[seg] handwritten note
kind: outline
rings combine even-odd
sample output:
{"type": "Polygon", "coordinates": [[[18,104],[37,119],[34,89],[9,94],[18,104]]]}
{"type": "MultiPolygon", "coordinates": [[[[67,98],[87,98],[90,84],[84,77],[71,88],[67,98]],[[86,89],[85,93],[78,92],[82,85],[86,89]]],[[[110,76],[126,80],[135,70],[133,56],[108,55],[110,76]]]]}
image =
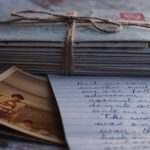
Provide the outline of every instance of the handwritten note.
{"type": "Polygon", "coordinates": [[[49,75],[49,79],[51,84],[58,104],[62,119],[64,127],[66,138],[71,150],[135,150],[150,150],[150,78],[134,77],[100,77],[82,76],[70,77],[49,75]]]}

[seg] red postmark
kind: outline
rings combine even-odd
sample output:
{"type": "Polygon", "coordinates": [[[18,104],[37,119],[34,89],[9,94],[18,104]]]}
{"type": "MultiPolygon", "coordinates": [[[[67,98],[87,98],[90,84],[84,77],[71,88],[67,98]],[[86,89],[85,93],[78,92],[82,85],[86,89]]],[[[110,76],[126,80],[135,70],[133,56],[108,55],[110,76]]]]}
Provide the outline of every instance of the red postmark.
{"type": "Polygon", "coordinates": [[[140,21],[144,21],[145,19],[144,14],[142,13],[120,13],[120,15],[121,19],[126,20],[140,21]]]}

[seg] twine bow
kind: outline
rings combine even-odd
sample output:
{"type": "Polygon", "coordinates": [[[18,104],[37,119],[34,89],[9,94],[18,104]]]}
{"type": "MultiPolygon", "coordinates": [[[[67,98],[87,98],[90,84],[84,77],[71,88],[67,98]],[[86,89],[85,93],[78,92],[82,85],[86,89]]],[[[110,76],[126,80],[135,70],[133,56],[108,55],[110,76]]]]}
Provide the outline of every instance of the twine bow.
{"type": "Polygon", "coordinates": [[[65,41],[64,52],[64,71],[65,75],[69,75],[73,74],[74,62],[73,43],[74,37],[74,33],[76,25],[76,23],[80,23],[89,27],[92,27],[97,30],[102,32],[109,33],[114,33],[118,32],[122,30],[124,26],[138,26],[146,28],[150,28],[150,23],[124,22],[107,19],[105,19],[97,17],[77,16],[76,12],[71,12],[66,15],[64,15],[53,13],[48,11],[32,10],[19,10],[21,11],[16,11],[11,13],[11,15],[16,18],[14,18],[4,21],[0,21],[0,24],[14,24],[25,23],[27,24],[32,23],[30,24],[37,23],[66,23],[67,25],[67,33],[65,41]],[[46,15],[43,17],[37,17],[38,14],[46,15]],[[33,16],[33,14],[36,14],[36,16],[33,16]],[[26,14],[30,14],[31,15],[26,15],[26,14]]]}

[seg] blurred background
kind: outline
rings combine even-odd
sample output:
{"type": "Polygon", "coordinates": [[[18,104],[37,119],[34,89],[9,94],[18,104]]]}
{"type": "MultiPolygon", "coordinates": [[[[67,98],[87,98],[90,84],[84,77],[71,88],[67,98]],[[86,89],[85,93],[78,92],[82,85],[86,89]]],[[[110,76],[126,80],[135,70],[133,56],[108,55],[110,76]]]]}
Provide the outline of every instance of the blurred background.
{"type": "Polygon", "coordinates": [[[44,9],[59,12],[67,12],[71,10],[75,10],[81,13],[81,12],[90,13],[96,10],[97,9],[104,9],[118,11],[126,11],[124,12],[130,11],[134,11],[139,12],[144,11],[148,11],[150,7],[150,1],[146,0],[0,0],[0,12],[7,14],[9,12],[16,9],[44,9]]]}

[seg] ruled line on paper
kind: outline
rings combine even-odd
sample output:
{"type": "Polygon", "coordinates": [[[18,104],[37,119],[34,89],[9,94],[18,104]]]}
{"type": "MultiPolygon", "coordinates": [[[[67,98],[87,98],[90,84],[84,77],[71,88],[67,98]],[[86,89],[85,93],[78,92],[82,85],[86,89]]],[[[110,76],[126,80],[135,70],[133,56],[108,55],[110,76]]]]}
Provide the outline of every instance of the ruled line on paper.
{"type": "Polygon", "coordinates": [[[142,149],[145,150],[150,148],[150,143],[147,142],[150,138],[150,115],[149,117],[150,109],[150,78],[135,77],[88,77],[90,76],[82,77],[78,76],[74,77],[57,76],[53,75],[49,75],[49,79],[51,83],[60,111],[64,127],[67,140],[71,150],[80,150],[84,149],[91,150],[99,150],[99,146],[103,150],[134,150],[135,148],[138,150],[142,149]],[[142,143],[139,141],[143,141],[142,143]]]}

